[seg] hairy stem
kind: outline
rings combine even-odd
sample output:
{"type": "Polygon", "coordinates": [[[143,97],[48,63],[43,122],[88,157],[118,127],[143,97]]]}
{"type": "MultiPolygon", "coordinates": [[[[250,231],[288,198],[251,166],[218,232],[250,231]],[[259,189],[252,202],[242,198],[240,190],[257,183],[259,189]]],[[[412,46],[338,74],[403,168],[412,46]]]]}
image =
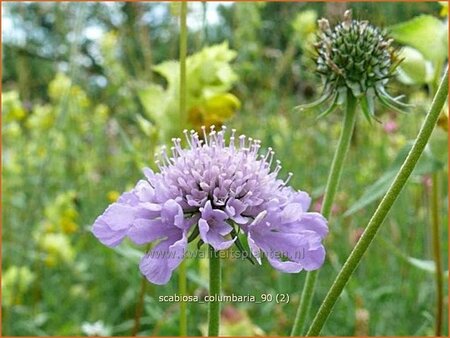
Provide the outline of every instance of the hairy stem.
{"type": "MultiPolygon", "coordinates": [[[[178,268],[178,292],[180,296],[187,295],[187,286],[186,269],[186,265],[185,261],[182,261],[178,268]]],[[[182,300],[179,304],[180,308],[179,331],[180,336],[187,336],[187,303],[182,300]]]]}
{"type": "MultiPolygon", "coordinates": [[[[180,125],[183,125],[186,118],[186,95],[187,91],[186,80],[186,65],[187,43],[187,26],[186,22],[187,12],[187,1],[181,1],[180,18],[180,34],[179,47],[180,81],[179,96],[180,100],[179,104],[180,116],[180,125]]],[[[179,266],[178,283],[178,289],[180,296],[186,295],[187,291],[186,264],[183,260],[179,266]]],[[[179,331],[180,336],[187,336],[187,304],[184,302],[180,302],[180,308],[179,331]]]]}
{"type": "Polygon", "coordinates": [[[433,254],[435,262],[436,272],[435,276],[436,280],[436,318],[435,335],[440,337],[442,333],[443,315],[444,304],[443,301],[444,297],[443,282],[443,271],[441,254],[440,235],[439,199],[439,173],[437,172],[432,174],[431,201],[432,242],[433,250],[433,254]]]}
{"type": "Polygon", "coordinates": [[[353,273],[370,245],[392,206],[403,188],[416,165],[431,135],[447,97],[448,91],[448,67],[434,98],[430,109],[424,121],[416,139],[408,155],[387,192],[383,198],[369,222],[363,234],[341,269],[321,305],[311,325],[307,334],[309,336],[317,336],[321,331],[324,325],[343,289],[353,273]]]}
{"type": "MultiPolygon", "coordinates": [[[[325,218],[329,219],[331,215],[332,207],[339,183],[345,158],[348,151],[354,128],[356,119],[357,99],[349,92],[347,99],[347,105],[343,124],[338,145],[335,152],[328,178],[322,205],[321,212],[325,218]]],[[[291,336],[296,336],[301,335],[311,304],[314,293],[318,270],[308,272],[306,278],[302,293],[293,328],[291,332],[291,336]]]]}
{"type": "MultiPolygon", "coordinates": [[[[209,250],[209,296],[219,296],[221,291],[221,264],[219,255],[215,251],[210,245],[209,250]]],[[[208,336],[219,336],[220,308],[220,302],[215,300],[209,302],[208,323],[209,323],[208,330],[208,336]]]]}
{"type": "Polygon", "coordinates": [[[180,98],[180,122],[183,126],[186,118],[186,97],[187,93],[186,82],[186,66],[187,44],[187,20],[186,22],[187,14],[187,1],[181,1],[180,18],[180,31],[179,52],[180,74],[180,90],[179,94],[180,98]]]}
{"type": "Polygon", "coordinates": [[[141,281],[141,287],[139,293],[138,301],[136,305],[135,311],[135,315],[133,328],[131,334],[131,336],[136,336],[139,331],[140,327],[144,303],[144,299],[146,288],[148,281],[147,281],[145,276],[142,276],[141,281]]]}

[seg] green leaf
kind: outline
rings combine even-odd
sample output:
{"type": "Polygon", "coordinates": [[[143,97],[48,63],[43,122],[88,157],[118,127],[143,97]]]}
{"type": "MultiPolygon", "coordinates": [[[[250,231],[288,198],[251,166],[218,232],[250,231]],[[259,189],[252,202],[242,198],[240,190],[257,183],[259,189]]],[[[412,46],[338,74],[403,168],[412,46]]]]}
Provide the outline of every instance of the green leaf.
{"type": "Polygon", "coordinates": [[[448,161],[448,133],[444,131],[444,130],[440,128],[436,128],[433,133],[428,144],[429,149],[433,157],[437,160],[441,162],[445,165],[448,161]]]}
{"type": "Polygon", "coordinates": [[[127,259],[131,262],[135,264],[138,264],[141,259],[144,255],[144,253],[130,246],[123,244],[122,245],[114,248],[113,249],[115,252],[127,259]]]}
{"type": "Polygon", "coordinates": [[[189,270],[187,273],[187,276],[188,280],[196,284],[200,287],[207,289],[208,289],[209,286],[205,279],[200,276],[197,272],[193,270],[189,270]]]}
{"type": "Polygon", "coordinates": [[[400,81],[406,84],[424,84],[429,83],[433,80],[434,70],[433,66],[431,62],[426,60],[422,54],[417,50],[413,48],[409,47],[403,47],[400,53],[400,57],[403,61],[398,68],[398,77],[400,81]]]}
{"type": "Polygon", "coordinates": [[[447,56],[448,43],[447,38],[447,28],[446,24],[433,16],[429,15],[421,15],[410,20],[390,27],[389,30],[391,36],[399,42],[413,47],[419,51],[429,60],[436,64],[443,62],[447,56]]]}
{"type": "Polygon", "coordinates": [[[395,176],[396,171],[391,170],[382,175],[377,181],[366,189],[363,194],[344,214],[344,216],[348,216],[360,210],[374,202],[383,196],[383,194],[387,191],[393,180],[395,176]]]}
{"type": "Polygon", "coordinates": [[[427,260],[419,259],[412,257],[405,257],[406,261],[410,263],[410,265],[411,265],[424,271],[435,273],[436,269],[435,266],[435,262],[432,260],[427,260]]]}
{"type": "MultiPolygon", "coordinates": [[[[435,262],[432,260],[420,259],[409,256],[402,252],[395,244],[388,240],[380,236],[381,243],[393,254],[402,259],[408,263],[412,266],[421,270],[431,273],[435,273],[436,269],[435,262]]],[[[448,270],[444,272],[444,277],[448,279],[448,270]]]]}
{"type": "Polygon", "coordinates": [[[305,10],[298,13],[292,22],[291,25],[295,33],[294,38],[301,48],[307,48],[309,43],[313,41],[317,27],[317,19],[318,13],[314,10],[305,10]]]}
{"type": "Polygon", "coordinates": [[[180,67],[178,61],[174,61],[170,60],[172,61],[166,61],[152,67],[154,71],[162,76],[167,80],[168,84],[168,88],[171,87],[178,87],[179,77],[179,71],[180,67]]]}
{"type": "Polygon", "coordinates": [[[188,117],[186,125],[181,126],[179,122],[180,117],[179,110],[179,61],[166,61],[152,67],[153,71],[163,77],[167,83],[163,85],[153,84],[137,89],[138,96],[144,108],[146,116],[154,126],[158,133],[159,138],[164,142],[178,136],[184,128],[198,127],[209,122],[221,124],[232,117],[241,104],[237,97],[228,92],[237,80],[237,75],[231,67],[230,61],[236,57],[237,53],[229,48],[228,43],[219,44],[204,48],[200,51],[188,57],[186,61],[187,81],[187,107],[188,117]]]}
{"type": "MultiPolygon", "coordinates": [[[[412,146],[412,142],[410,142],[402,148],[390,168],[375,182],[364,191],[362,195],[344,214],[344,216],[348,216],[366,207],[381,198],[386,192],[393,181],[397,172],[398,172],[412,146]]],[[[438,171],[442,169],[445,164],[435,158],[428,147],[427,147],[421,157],[412,174],[417,177],[426,174],[438,171]]]]}
{"type": "Polygon", "coordinates": [[[150,137],[156,134],[157,132],[155,125],[142,116],[138,114],[136,114],[136,120],[137,124],[146,136],[150,137]]]}
{"type": "Polygon", "coordinates": [[[169,102],[169,98],[165,90],[161,86],[153,84],[150,85],[142,89],[138,90],[138,96],[145,110],[146,115],[154,121],[160,121],[164,116],[169,102]]]}
{"type": "Polygon", "coordinates": [[[251,254],[250,251],[245,248],[244,247],[240,241],[238,231],[237,232],[233,225],[233,227],[233,229],[231,233],[231,236],[236,239],[235,242],[235,244],[241,254],[243,254],[246,259],[250,261],[251,264],[255,265],[256,263],[251,254]]]}

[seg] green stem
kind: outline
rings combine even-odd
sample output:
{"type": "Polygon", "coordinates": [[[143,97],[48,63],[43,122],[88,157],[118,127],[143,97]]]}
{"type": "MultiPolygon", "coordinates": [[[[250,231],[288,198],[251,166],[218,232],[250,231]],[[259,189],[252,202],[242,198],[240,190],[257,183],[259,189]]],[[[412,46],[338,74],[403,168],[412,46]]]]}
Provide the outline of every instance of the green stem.
{"type": "Polygon", "coordinates": [[[369,222],[363,234],[353,250],[333,283],[319,309],[311,325],[307,334],[309,336],[317,336],[321,331],[326,321],[343,289],[358,265],[374,238],[389,211],[403,188],[416,165],[431,135],[447,97],[448,91],[448,67],[434,98],[430,109],[424,121],[412,148],[395,178],[389,189],[383,198],[369,222]]]}
{"type": "MultiPolygon", "coordinates": [[[[210,259],[209,264],[209,295],[216,297],[220,295],[221,289],[221,264],[219,255],[215,251],[210,245],[209,250],[209,255],[210,259]]],[[[219,336],[220,308],[220,302],[215,300],[209,302],[209,307],[208,320],[209,324],[208,329],[208,336],[219,336]]]]}
{"type": "MultiPolygon", "coordinates": [[[[325,218],[329,219],[331,215],[332,207],[339,183],[345,158],[348,151],[353,132],[356,119],[356,113],[357,101],[355,97],[349,92],[347,99],[347,105],[344,119],[343,126],[337,148],[335,152],[327,182],[321,212],[325,218]]],[[[318,272],[318,270],[308,272],[306,278],[292,331],[290,336],[296,336],[301,335],[312,301],[318,272]]]]}
{"type": "Polygon", "coordinates": [[[136,305],[135,311],[134,324],[132,329],[131,336],[136,336],[139,331],[141,323],[141,319],[143,311],[144,303],[144,299],[146,288],[148,282],[145,277],[144,275],[141,279],[141,286],[139,294],[138,301],[136,305]]]}
{"type": "MultiPolygon", "coordinates": [[[[187,12],[187,1],[181,1],[180,18],[180,39],[179,43],[180,83],[180,90],[179,95],[180,100],[179,104],[180,114],[180,125],[184,125],[186,114],[186,95],[187,91],[186,80],[186,65],[187,43],[187,26],[186,22],[187,12]]],[[[178,287],[180,295],[187,295],[187,288],[186,265],[184,259],[179,266],[179,274],[178,287]]],[[[180,302],[180,309],[179,332],[180,336],[187,336],[187,302],[180,302]]]]}
{"type": "MultiPolygon", "coordinates": [[[[184,259],[178,267],[178,291],[180,296],[187,294],[187,287],[186,268],[186,264],[184,259]]],[[[187,336],[187,303],[182,300],[179,304],[180,308],[179,331],[179,336],[187,336]]]]}
{"type": "Polygon", "coordinates": [[[179,47],[180,77],[180,122],[183,126],[186,118],[186,97],[187,93],[186,82],[186,66],[187,44],[187,24],[186,20],[187,14],[187,1],[181,1],[180,18],[180,36],[179,47]]]}
{"type": "Polygon", "coordinates": [[[343,167],[343,165],[350,143],[353,133],[356,117],[356,111],[357,101],[350,92],[347,98],[347,105],[343,125],[337,149],[336,150],[330,170],[322,206],[321,212],[324,217],[328,219],[331,215],[332,207],[339,183],[343,167]]]}
{"type": "Polygon", "coordinates": [[[439,205],[439,173],[437,172],[432,174],[431,201],[431,210],[432,232],[433,253],[436,269],[435,279],[436,277],[436,320],[435,335],[441,337],[443,320],[443,310],[444,306],[443,301],[444,297],[443,284],[443,272],[440,241],[440,228],[439,205]]]}

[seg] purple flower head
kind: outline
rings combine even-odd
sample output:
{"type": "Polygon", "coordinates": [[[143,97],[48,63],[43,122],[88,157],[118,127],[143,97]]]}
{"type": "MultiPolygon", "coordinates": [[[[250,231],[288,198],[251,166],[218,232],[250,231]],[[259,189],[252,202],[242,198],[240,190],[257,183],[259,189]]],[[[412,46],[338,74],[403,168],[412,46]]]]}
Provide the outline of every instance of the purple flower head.
{"type": "Polygon", "coordinates": [[[284,181],[277,177],[281,167],[279,161],[274,164],[274,153],[270,147],[265,154],[260,154],[260,141],[241,135],[236,139],[234,129],[229,139],[225,139],[225,126],[218,133],[212,126],[208,136],[203,128],[203,140],[195,131],[185,132],[188,148],[182,148],[180,139],[174,139],[170,155],[163,147],[157,164],[160,170],[157,174],[148,169],[144,169],[146,180],[139,181],[134,189],[123,194],[116,203],[111,204],[102,215],[98,217],[93,226],[93,234],[104,244],[112,247],[118,245],[126,236],[139,245],[159,241],[157,245],[141,259],[140,268],[149,281],[156,284],[168,283],[172,273],[181,262],[187,249],[188,242],[200,236],[200,241],[210,245],[216,250],[225,250],[238,241],[238,233],[246,236],[251,253],[260,264],[262,253],[266,256],[270,264],[278,270],[291,273],[317,269],[323,264],[325,252],[322,242],[328,231],[327,222],[318,212],[308,212],[311,200],[307,193],[286,186],[292,174],[284,181]]]}

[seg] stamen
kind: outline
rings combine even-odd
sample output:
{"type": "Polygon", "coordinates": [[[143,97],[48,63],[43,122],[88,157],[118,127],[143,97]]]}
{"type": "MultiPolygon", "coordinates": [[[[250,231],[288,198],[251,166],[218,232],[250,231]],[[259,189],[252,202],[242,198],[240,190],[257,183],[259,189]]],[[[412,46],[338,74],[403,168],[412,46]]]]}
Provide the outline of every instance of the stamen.
{"type": "Polygon", "coordinates": [[[269,169],[270,168],[272,164],[272,162],[274,158],[275,153],[274,151],[270,151],[270,156],[268,164],[269,169]]]}
{"type": "Polygon", "coordinates": [[[191,140],[188,135],[188,131],[189,130],[185,129],[184,128],[183,133],[185,136],[187,142],[190,148],[193,148],[191,141],[191,140]]]}
{"type": "Polygon", "coordinates": [[[201,126],[202,132],[203,130],[203,135],[204,141],[206,146],[208,146],[208,140],[206,132],[206,128],[205,126],[201,126]]]}
{"type": "Polygon", "coordinates": [[[284,182],[283,183],[284,186],[287,185],[293,175],[293,174],[294,173],[290,172],[289,171],[288,176],[284,182]]]}
{"type": "Polygon", "coordinates": [[[160,160],[155,160],[155,163],[160,170],[162,172],[163,172],[163,168],[161,167],[160,160]]]}
{"type": "Polygon", "coordinates": [[[275,177],[277,175],[278,175],[279,172],[282,168],[281,164],[280,166],[281,162],[278,160],[276,160],[276,166],[274,170],[275,177]]]}
{"type": "Polygon", "coordinates": [[[173,145],[170,149],[171,149],[172,155],[174,159],[178,158],[178,152],[177,154],[176,149],[173,145]]]}
{"type": "Polygon", "coordinates": [[[199,139],[198,133],[194,132],[193,135],[191,130],[191,141],[193,145],[193,149],[197,149],[197,148],[201,147],[201,143],[199,139]]]}
{"type": "Polygon", "coordinates": [[[162,159],[164,164],[170,165],[170,160],[167,154],[166,148],[167,149],[165,145],[161,147],[161,152],[160,150],[161,158],[162,159]]]}
{"type": "Polygon", "coordinates": [[[239,147],[242,149],[245,148],[245,142],[246,136],[244,135],[240,135],[239,137],[240,143],[239,147]]]}

